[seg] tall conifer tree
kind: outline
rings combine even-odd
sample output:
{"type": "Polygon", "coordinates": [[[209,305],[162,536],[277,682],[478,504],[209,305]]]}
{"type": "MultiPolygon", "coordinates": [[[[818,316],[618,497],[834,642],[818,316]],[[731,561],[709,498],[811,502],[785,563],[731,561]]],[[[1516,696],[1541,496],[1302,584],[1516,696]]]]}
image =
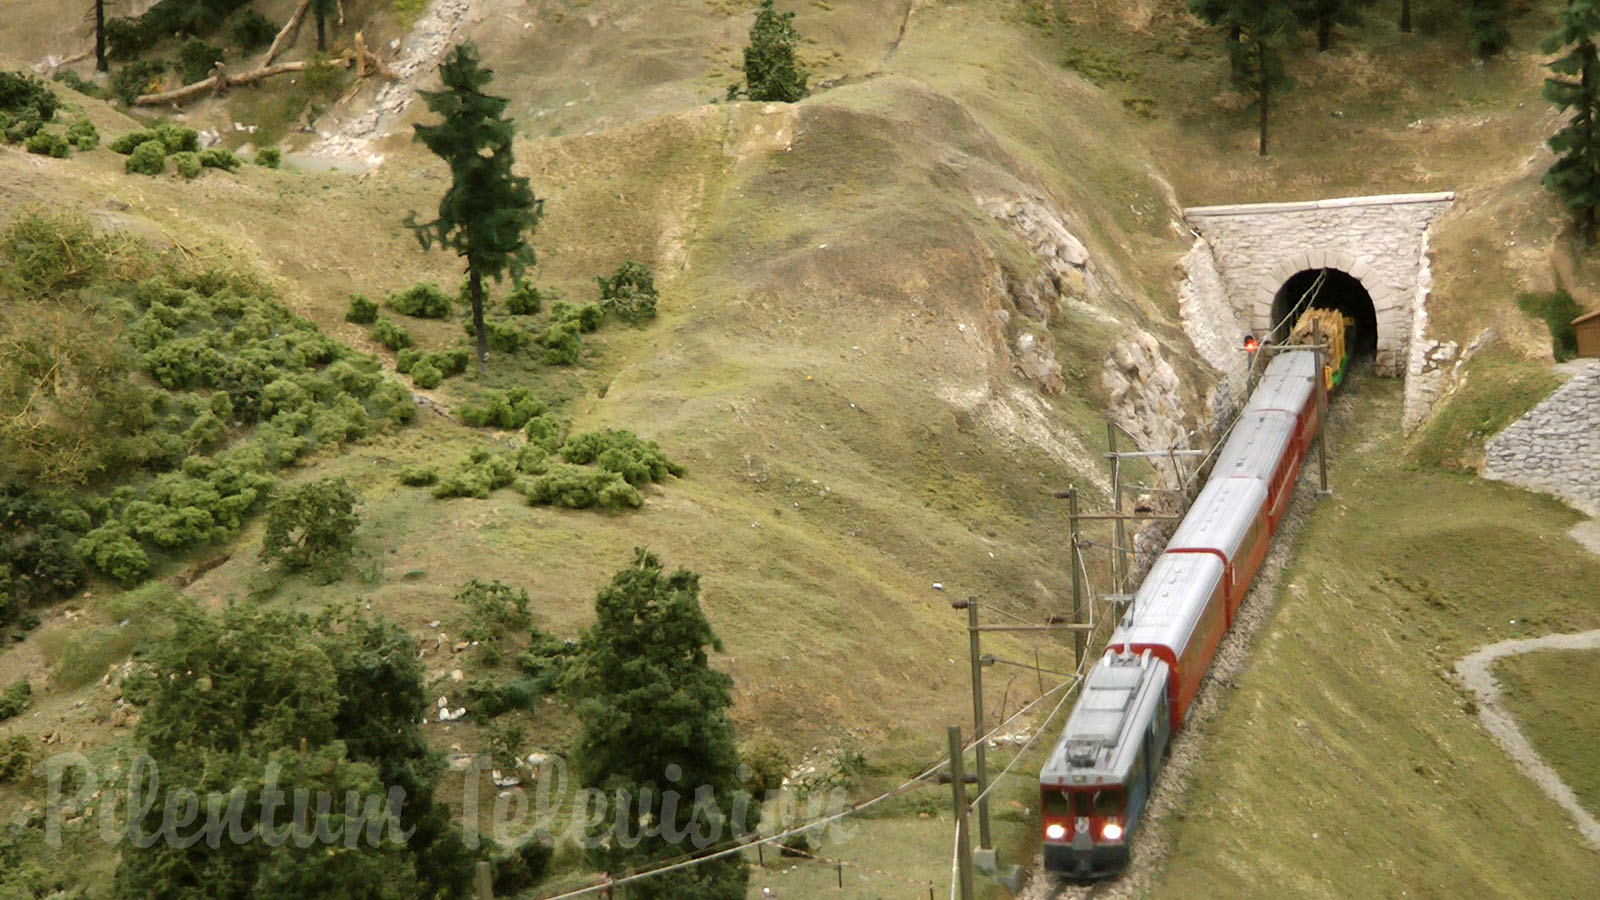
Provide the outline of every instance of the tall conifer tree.
{"type": "Polygon", "coordinates": [[[1567,125],[1548,140],[1549,146],[1560,156],[1542,179],[1546,188],[1559,195],[1566,206],[1575,214],[1579,228],[1587,242],[1593,244],[1596,227],[1596,207],[1600,205],[1600,145],[1597,141],[1597,116],[1600,112],[1600,59],[1594,39],[1600,28],[1600,0],[1571,0],[1567,8],[1560,12],[1558,29],[1543,42],[1541,49],[1547,53],[1568,52],[1547,65],[1557,75],[1546,79],[1542,95],[1562,111],[1573,110],[1567,125]]]}
{"type": "Polygon", "coordinates": [[[1469,41],[1474,53],[1486,61],[1510,45],[1511,37],[1506,23],[1508,14],[1505,0],[1467,0],[1465,18],[1469,31],[1469,41]]]}
{"type": "Polygon", "coordinates": [[[1269,113],[1272,92],[1292,83],[1284,69],[1281,50],[1293,40],[1299,29],[1298,4],[1292,0],[1189,0],[1189,9],[1203,20],[1225,28],[1232,75],[1237,88],[1255,94],[1258,117],[1260,155],[1267,156],[1269,113]]]}
{"type": "Polygon", "coordinates": [[[487,370],[487,342],[483,309],[483,277],[501,278],[508,273],[516,281],[536,259],[529,240],[542,214],[542,200],[535,198],[527,178],[512,174],[513,122],[502,116],[508,99],[487,94],[482,90],[492,79],[492,71],[481,67],[476,49],[470,42],[455,46],[440,69],[444,90],[421,92],[429,109],[444,118],[438,125],[415,124],[415,137],[449,165],[453,184],[439,203],[437,219],[424,223],[417,222],[415,211],[405,220],[425,249],[437,242],[465,257],[480,373],[487,370]]]}

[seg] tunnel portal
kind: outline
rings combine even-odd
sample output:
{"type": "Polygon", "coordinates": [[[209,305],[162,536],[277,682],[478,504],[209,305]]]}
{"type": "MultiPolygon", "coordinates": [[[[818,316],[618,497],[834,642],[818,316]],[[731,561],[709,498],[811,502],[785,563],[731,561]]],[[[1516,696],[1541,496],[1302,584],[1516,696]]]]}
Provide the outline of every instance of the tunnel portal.
{"type": "Polygon", "coordinates": [[[1347,337],[1352,360],[1371,360],[1376,356],[1378,345],[1378,326],[1374,301],[1360,280],[1338,269],[1330,268],[1303,269],[1286,280],[1274,296],[1271,315],[1273,326],[1270,338],[1277,341],[1286,339],[1296,320],[1306,307],[1335,309],[1354,322],[1347,337]]]}

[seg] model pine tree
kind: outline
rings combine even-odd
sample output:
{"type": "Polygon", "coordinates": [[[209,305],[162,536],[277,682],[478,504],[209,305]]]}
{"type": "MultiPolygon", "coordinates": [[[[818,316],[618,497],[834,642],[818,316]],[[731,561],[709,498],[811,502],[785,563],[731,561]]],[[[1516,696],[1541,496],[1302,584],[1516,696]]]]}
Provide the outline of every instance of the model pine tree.
{"type": "Polygon", "coordinates": [[[325,20],[329,17],[339,14],[339,0],[312,0],[311,8],[316,18],[317,42],[318,53],[326,51],[326,27],[325,20]]]}
{"type": "Polygon", "coordinates": [[[1207,22],[1221,27],[1225,31],[1232,75],[1238,89],[1255,94],[1258,117],[1260,155],[1267,156],[1270,100],[1273,92],[1290,84],[1283,65],[1282,50],[1292,41],[1300,26],[1300,5],[1292,0],[1189,0],[1190,11],[1207,22]]]}
{"type": "Polygon", "coordinates": [[[508,99],[484,93],[493,71],[481,67],[476,49],[470,42],[455,46],[440,69],[443,90],[421,92],[429,109],[444,119],[438,125],[415,124],[416,138],[449,165],[453,184],[439,203],[437,219],[418,224],[414,211],[406,221],[426,249],[438,242],[465,258],[480,373],[487,370],[487,340],[483,310],[483,278],[509,275],[516,281],[536,259],[529,241],[542,213],[542,201],[534,196],[527,178],[513,175],[513,122],[503,116],[508,99]]]}
{"type": "Polygon", "coordinates": [[[772,0],[763,0],[749,35],[749,44],[744,51],[744,66],[747,98],[757,101],[795,102],[806,96],[809,73],[798,61],[794,51],[800,37],[793,25],[794,13],[777,13],[772,0]]]}
{"type": "Polygon", "coordinates": [[[1303,0],[1301,10],[1302,21],[1316,32],[1318,52],[1323,52],[1331,49],[1333,30],[1336,25],[1352,25],[1360,22],[1360,10],[1371,5],[1374,0],[1303,0]]]}
{"type": "Polygon", "coordinates": [[[1567,8],[1559,12],[1559,28],[1543,42],[1541,49],[1547,53],[1568,52],[1547,65],[1556,75],[1546,79],[1542,95],[1562,111],[1572,110],[1572,115],[1566,126],[1549,139],[1549,146],[1560,156],[1542,179],[1545,187],[1558,195],[1575,216],[1586,241],[1593,243],[1596,229],[1596,207],[1600,205],[1600,146],[1597,142],[1596,118],[1600,105],[1600,58],[1593,38],[1600,29],[1600,0],[1571,0],[1567,8]]]}
{"type": "MultiPolygon", "coordinates": [[[[582,638],[577,662],[567,677],[566,690],[584,727],[573,757],[582,784],[600,791],[612,804],[620,794],[636,801],[622,816],[614,807],[599,819],[606,828],[627,827],[631,834],[614,836],[595,847],[593,863],[612,873],[708,849],[706,841],[693,842],[696,830],[720,848],[734,837],[734,829],[754,829],[754,813],[734,822],[738,760],[733,727],[727,715],[732,678],[709,667],[708,650],[722,647],[700,607],[698,575],[682,569],[667,575],[655,555],[638,549],[635,560],[597,593],[595,623],[582,638]],[[663,800],[669,790],[681,798],[674,808],[663,800]],[[696,803],[696,792],[710,790],[710,802],[696,803]]],[[[743,900],[748,872],[736,854],[629,885],[629,897],[647,900],[693,897],[702,900],[743,900]]]]}
{"type": "Polygon", "coordinates": [[[1487,60],[1510,45],[1511,37],[1506,23],[1508,15],[1505,0],[1467,0],[1465,17],[1469,32],[1469,41],[1473,51],[1480,59],[1487,60]]]}

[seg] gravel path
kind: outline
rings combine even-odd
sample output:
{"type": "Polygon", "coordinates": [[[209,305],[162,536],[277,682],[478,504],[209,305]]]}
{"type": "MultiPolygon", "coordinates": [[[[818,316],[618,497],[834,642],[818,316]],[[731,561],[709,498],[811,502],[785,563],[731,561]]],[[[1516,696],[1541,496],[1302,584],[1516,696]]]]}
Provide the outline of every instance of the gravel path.
{"type": "Polygon", "coordinates": [[[1461,681],[1475,693],[1479,716],[1484,726],[1523,772],[1573,817],[1580,833],[1595,849],[1600,850],[1600,822],[1581,805],[1572,790],[1535,750],[1501,702],[1498,685],[1492,674],[1493,664],[1504,657],[1542,649],[1600,649],[1600,630],[1579,633],[1547,635],[1535,638],[1506,640],[1483,647],[1458,662],[1454,668],[1461,681]]]}
{"type": "Polygon", "coordinates": [[[453,43],[458,29],[472,6],[472,0],[433,0],[426,12],[416,23],[407,36],[398,56],[388,63],[399,80],[385,83],[379,90],[371,106],[339,122],[329,132],[319,132],[320,139],[299,155],[373,168],[382,162],[382,157],[370,151],[375,140],[384,136],[405,111],[413,99],[420,80],[433,70],[453,43]]]}
{"type": "MultiPolygon", "coordinates": [[[[1317,464],[1314,447],[1304,463],[1289,505],[1267,555],[1239,609],[1235,623],[1219,647],[1201,689],[1171,747],[1170,756],[1157,781],[1137,833],[1131,863],[1119,878],[1091,885],[1063,884],[1043,872],[1042,857],[1036,857],[1030,877],[1017,896],[1020,900],[1124,900],[1145,895],[1161,868],[1170,848],[1171,815],[1180,808],[1195,769],[1208,744],[1206,725],[1222,707],[1234,678],[1245,669],[1252,640],[1272,614],[1282,572],[1291,559],[1297,537],[1316,504],[1317,464]]],[[[1336,432],[1347,415],[1337,403],[1330,410],[1330,424],[1336,432]]]]}

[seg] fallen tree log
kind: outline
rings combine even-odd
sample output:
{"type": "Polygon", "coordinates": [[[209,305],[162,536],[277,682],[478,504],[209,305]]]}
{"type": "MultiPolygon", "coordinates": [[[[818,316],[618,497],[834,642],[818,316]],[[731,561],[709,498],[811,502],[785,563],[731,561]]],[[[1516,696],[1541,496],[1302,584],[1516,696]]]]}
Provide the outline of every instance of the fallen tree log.
{"type": "Polygon", "coordinates": [[[292,41],[310,5],[311,0],[302,0],[288,21],[275,38],[269,48],[263,63],[263,68],[270,66],[273,60],[287,47],[287,43],[292,41]]]}
{"type": "MultiPolygon", "coordinates": [[[[303,71],[319,64],[311,61],[296,61],[263,67],[253,71],[229,76],[224,70],[203,80],[172,90],[138,96],[135,101],[136,106],[150,106],[181,102],[211,93],[219,93],[232,87],[254,84],[268,77],[293,72],[303,71]]],[[[349,67],[351,60],[330,60],[326,65],[349,67]]]]}

